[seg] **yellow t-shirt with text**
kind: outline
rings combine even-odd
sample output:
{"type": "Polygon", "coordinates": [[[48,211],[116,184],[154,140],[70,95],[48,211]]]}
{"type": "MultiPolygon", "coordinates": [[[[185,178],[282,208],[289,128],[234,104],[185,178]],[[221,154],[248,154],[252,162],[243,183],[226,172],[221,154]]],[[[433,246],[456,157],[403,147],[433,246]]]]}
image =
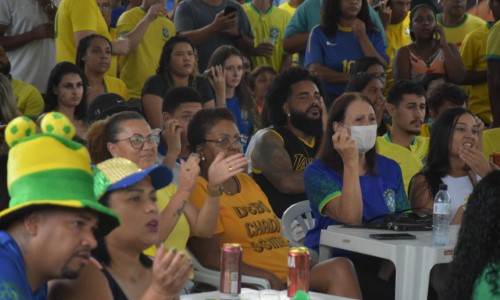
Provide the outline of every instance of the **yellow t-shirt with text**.
{"type": "MultiPolygon", "coordinates": [[[[282,237],[282,227],[279,218],[274,214],[266,196],[254,180],[248,174],[239,174],[235,176],[240,184],[240,192],[234,195],[223,194],[220,198],[220,211],[216,229],[214,233],[219,235],[221,247],[224,243],[240,243],[243,249],[243,262],[251,266],[273,273],[285,283],[288,269],[287,264],[287,257],[289,249],[288,241],[282,237]]],[[[196,206],[201,207],[205,201],[207,181],[203,177],[198,177],[198,181],[190,199],[196,206]]]]}

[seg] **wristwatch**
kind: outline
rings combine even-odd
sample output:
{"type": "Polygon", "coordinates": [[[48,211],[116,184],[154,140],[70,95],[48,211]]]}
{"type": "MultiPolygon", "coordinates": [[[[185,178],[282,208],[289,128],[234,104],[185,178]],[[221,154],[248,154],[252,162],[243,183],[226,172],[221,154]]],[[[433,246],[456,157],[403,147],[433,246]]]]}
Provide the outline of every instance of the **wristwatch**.
{"type": "Polygon", "coordinates": [[[221,184],[218,189],[214,190],[211,189],[207,183],[207,195],[210,197],[218,197],[222,195],[223,191],[223,187],[221,184]]]}

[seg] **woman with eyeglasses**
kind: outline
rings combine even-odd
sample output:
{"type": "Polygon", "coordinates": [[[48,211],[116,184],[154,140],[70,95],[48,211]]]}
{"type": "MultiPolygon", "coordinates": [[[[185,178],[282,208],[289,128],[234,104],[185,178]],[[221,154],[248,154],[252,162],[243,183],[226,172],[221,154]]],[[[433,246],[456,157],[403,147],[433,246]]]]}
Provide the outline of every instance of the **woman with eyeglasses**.
{"type": "Polygon", "coordinates": [[[128,89],[124,82],[118,78],[107,75],[106,74],[110,68],[112,57],[112,43],[105,37],[100,35],[92,34],[80,40],[77,50],[76,64],[85,74],[87,79],[88,85],[87,101],[89,106],[95,98],[100,95],[110,93],[114,93],[119,95],[128,101],[129,97],[128,89]]]}
{"type": "Polygon", "coordinates": [[[413,42],[409,45],[399,48],[395,54],[393,66],[393,73],[394,81],[405,80],[420,80],[423,75],[430,73],[439,73],[443,74],[453,83],[460,84],[465,76],[465,69],[457,47],[452,44],[447,42],[444,30],[436,21],[436,15],[437,11],[436,6],[433,1],[424,1],[418,3],[411,9],[410,16],[410,36],[413,42]]]}
{"type": "MultiPolygon", "coordinates": [[[[270,282],[273,289],[280,290],[285,288],[288,268],[287,259],[289,248],[288,242],[283,238],[280,220],[273,211],[266,196],[251,176],[242,172],[232,175],[223,182],[220,190],[213,190],[207,184],[211,164],[219,157],[231,157],[242,152],[245,139],[238,131],[233,114],[226,108],[202,109],[195,114],[189,125],[188,134],[188,139],[191,151],[196,152],[201,158],[200,166],[201,172],[190,200],[200,207],[204,206],[208,200],[206,196],[220,196],[220,214],[213,237],[207,239],[191,238],[189,242],[189,248],[205,267],[218,270],[220,266],[220,247],[225,243],[240,243],[243,248],[242,274],[265,278],[270,282]]],[[[311,290],[331,294],[339,295],[357,299],[361,298],[357,278],[351,263],[348,259],[339,258],[318,264],[311,269],[309,281],[311,290]]],[[[225,171],[232,172],[235,166],[230,163],[225,171]]]]}
{"type": "MultiPolygon", "coordinates": [[[[175,247],[180,250],[184,249],[189,236],[210,237],[213,233],[219,211],[219,195],[212,194],[206,196],[206,204],[199,209],[188,201],[200,170],[199,165],[200,160],[198,155],[192,155],[185,161],[181,161],[178,189],[173,183],[157,191],[157,204],[161,214],[160,238],[156,245],[164,242],[167,248],[175,247]]],[[[112,157],[121,157],[129,159],[143,169],[147,169],[154,165],[157,155],[157,148],[159,141],[159,130],[152,130],[148,124],[141,115],[135,112],[120,112],[105,120],[95,122],[88,131],[88,147],[92,162],[96,164],[112,157]]],[[[247,163],[246,158],[240,153],[227,157],[217,156],[206,171],[208,180],[206,187],[211,190],[218,191],[224,182],[236,174],[246,170],[247,163]]],[[[153,256],[156,249],[149,249],[146,253],[153,256]]]]}
{"type": "MultiPolygon", "coordinates": [[[[85,139],[87,128],[86,118],[87,114],[87,92],[88,86],[85,75],[81,69],[72,63],[66,62],[61,62],[53,68],[49,76],[46,93],[44,98],[45,102],[44,113],[53,111],[57,111],[62,113],[71,120],[76,130],[76,135],[80,138],[85,139]]],[[[41,116],[37,117],[40,121],[41,116]]]]}

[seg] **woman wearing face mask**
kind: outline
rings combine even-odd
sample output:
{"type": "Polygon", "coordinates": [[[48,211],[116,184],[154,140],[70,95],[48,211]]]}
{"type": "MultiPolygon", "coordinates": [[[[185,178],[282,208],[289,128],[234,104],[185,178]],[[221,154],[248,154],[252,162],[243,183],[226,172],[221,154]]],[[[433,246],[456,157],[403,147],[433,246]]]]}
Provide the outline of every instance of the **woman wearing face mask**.
{"type": "MultiPolygon", "coordinates": [[[[377,127],[376,116],[372,105],[366,97],[358,93],[343,93],[334,103],[329,112],[328,125],[323,136],[317,159],[306,168],[304,175],[306,193],[311,203],[315,218],[315,227],[306,234],[305,245],[317,251],[319,243],[321,230],[326,229],[329,225],[344,224],[359,224],[373,217],[386,213],[408,209],[409,205],[404,189],[400,167],[396,162],[375,153],[375,144],[377,127]]],[[[388,284],[376,276],[382,263],[380,259],[366,263],[366,258],[362,254],[344,253],[340,255],[346,255],[353,260],[359,277],[363,295],[368,296],[372,295],[376,299],[388,299],[393,298],[394,294],[388,284]]]]}

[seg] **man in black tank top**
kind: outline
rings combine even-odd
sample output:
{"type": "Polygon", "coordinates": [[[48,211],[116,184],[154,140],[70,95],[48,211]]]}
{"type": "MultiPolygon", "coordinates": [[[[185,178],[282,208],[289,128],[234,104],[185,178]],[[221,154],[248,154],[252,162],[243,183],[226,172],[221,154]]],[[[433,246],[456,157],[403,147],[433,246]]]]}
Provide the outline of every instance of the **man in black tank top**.
{"type": "Polygon", "coordinates": [[[303,175],[304,170],[314,159],[320,144],[320,138],[323,130],[324,118],[327,114],[322,97],[323,93],[321,83],[318,78],[310,74],[308,70],[301,68],[292,68],[276,77],[265,98],[265,102],[262,114],[263,126],[268,127],[255,137],[255,147],[251,153],[252,169],[252,176],[266,194],[275,213],[281,218],[284,211],[293,204],[307,199],[304,186],[303,175]]]}

